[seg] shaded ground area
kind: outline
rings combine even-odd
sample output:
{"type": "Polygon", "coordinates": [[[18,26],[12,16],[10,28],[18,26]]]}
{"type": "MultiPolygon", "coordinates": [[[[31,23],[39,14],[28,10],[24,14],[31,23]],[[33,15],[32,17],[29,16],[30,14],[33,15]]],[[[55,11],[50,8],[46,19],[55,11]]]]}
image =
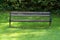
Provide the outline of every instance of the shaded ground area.
{"type": "MultiPolygon", "coordinates": [[[[9,25],[8,21],[9,17],[8,18],[9,14],[5,15],[6,14],[2,15],[1,13],[0,18],[1,16],[0,21],[0,40],[60,40],[60,21],[59,23],[60,19],[60,18],[56,16],[53,17],[53,21],[51,27],[52,28],[47,28],[43,29],[41,28],[37,29],[33,29],[29,28],[31,29],[27,29],[15,28],[9,28],[9,27],[8,23],[9,25]]],[[[2,11],[2,13],[3,13],[3,12],[2,11]]],[[[16,24],[17,24],[17,23],[16,22],[16,24]]],[[[13,24],[12,23],[12,25],[13,25],[13,24]]],[[[14,25],[15,25],[15,24],[14,23],[14,25]]],[[[19,25],[19,24],[18,23],[18,25],[19,25]]]]}

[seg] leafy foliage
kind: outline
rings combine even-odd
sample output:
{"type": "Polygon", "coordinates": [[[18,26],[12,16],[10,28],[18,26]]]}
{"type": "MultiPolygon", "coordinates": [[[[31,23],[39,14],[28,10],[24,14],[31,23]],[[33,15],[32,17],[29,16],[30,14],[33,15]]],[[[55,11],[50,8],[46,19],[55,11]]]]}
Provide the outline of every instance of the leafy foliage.
{"type": "Polygon", "coordinates": [[[13,10],[26,11],[50,11],[60,9],[60,0],[1,0],[0,3],[0,9],[5,10],[13,10]]]}

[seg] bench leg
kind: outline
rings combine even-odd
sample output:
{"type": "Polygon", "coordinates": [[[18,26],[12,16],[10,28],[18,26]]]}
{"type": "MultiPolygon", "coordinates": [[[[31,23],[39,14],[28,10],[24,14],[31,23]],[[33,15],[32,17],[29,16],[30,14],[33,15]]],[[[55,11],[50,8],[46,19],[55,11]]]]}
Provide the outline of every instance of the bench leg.
{"type": "Polygon", "coordinates": [[[9,27],[11,27],[11,21],[9,21],[9,27]]]}
{"type": "Polygon", "coordinates": [[[9,27],[11,27],[11,14],[10,12],[9,21],[9,27]]]}
{"type": "Polygon", "coordinates": [[[51,26],[51,20],[49,23],[49,26],[51,26]]]}

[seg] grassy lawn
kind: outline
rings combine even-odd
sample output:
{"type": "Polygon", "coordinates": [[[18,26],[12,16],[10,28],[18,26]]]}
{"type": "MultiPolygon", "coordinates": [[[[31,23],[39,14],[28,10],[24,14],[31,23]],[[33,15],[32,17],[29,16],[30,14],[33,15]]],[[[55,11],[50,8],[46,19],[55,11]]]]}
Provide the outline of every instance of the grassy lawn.
{"type": "MultiPolygon", "coordinates": [[[[51,28],[39,28],[39,25],[41,27],[41,26],[45,26],[45,27],[48,26],[49,27],[48,25],[45,25],[45,22],[44,25],[42,25],[43,23],[40,24],[40,23],[28,23],[27,21],[26,23],[21,23],[22,22],[18,23],[18,22],[14,23],[12,22],[12,25],[17,26],[18,27],[19,26],[20,27],[20,25],[22,25],[23,24],[23,26],[21,26],[22,27],[24,26],[24,28],[9,28],[9,23],[8,22],[9,20],[8,19],[9,19],[9,12],[0,12],[0,40],[60,40],[60,22],[59,21],[60,21],[60,18],[56,16],[53,16],[52,25],[51,25],[51,28]],[[27,26],[25,26],[27,24],[27,26]],[[29,25],[30,27],[28,27],[29,25]],[[31,25],[33,25],[31,26],[31,25]],[[27,27],[28,27],[28,28],[27,27]],[[33,28],[32,28],[33,27],[33,28]]],[[[47,24],[47,23],[46,23],[47,24]]]]}

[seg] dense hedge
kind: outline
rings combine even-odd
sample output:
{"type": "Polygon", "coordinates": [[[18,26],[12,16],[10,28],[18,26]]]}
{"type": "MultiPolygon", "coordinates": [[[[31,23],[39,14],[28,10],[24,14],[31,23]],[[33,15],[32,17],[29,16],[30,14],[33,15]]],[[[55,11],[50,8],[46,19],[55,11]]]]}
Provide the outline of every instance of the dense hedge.
{"type": "Polygon", "coordinates": [[[60,0],[0,0],[0,10],[13,10],[26,11],[45,11],[58,10],[60,9],[60,0]]]}

